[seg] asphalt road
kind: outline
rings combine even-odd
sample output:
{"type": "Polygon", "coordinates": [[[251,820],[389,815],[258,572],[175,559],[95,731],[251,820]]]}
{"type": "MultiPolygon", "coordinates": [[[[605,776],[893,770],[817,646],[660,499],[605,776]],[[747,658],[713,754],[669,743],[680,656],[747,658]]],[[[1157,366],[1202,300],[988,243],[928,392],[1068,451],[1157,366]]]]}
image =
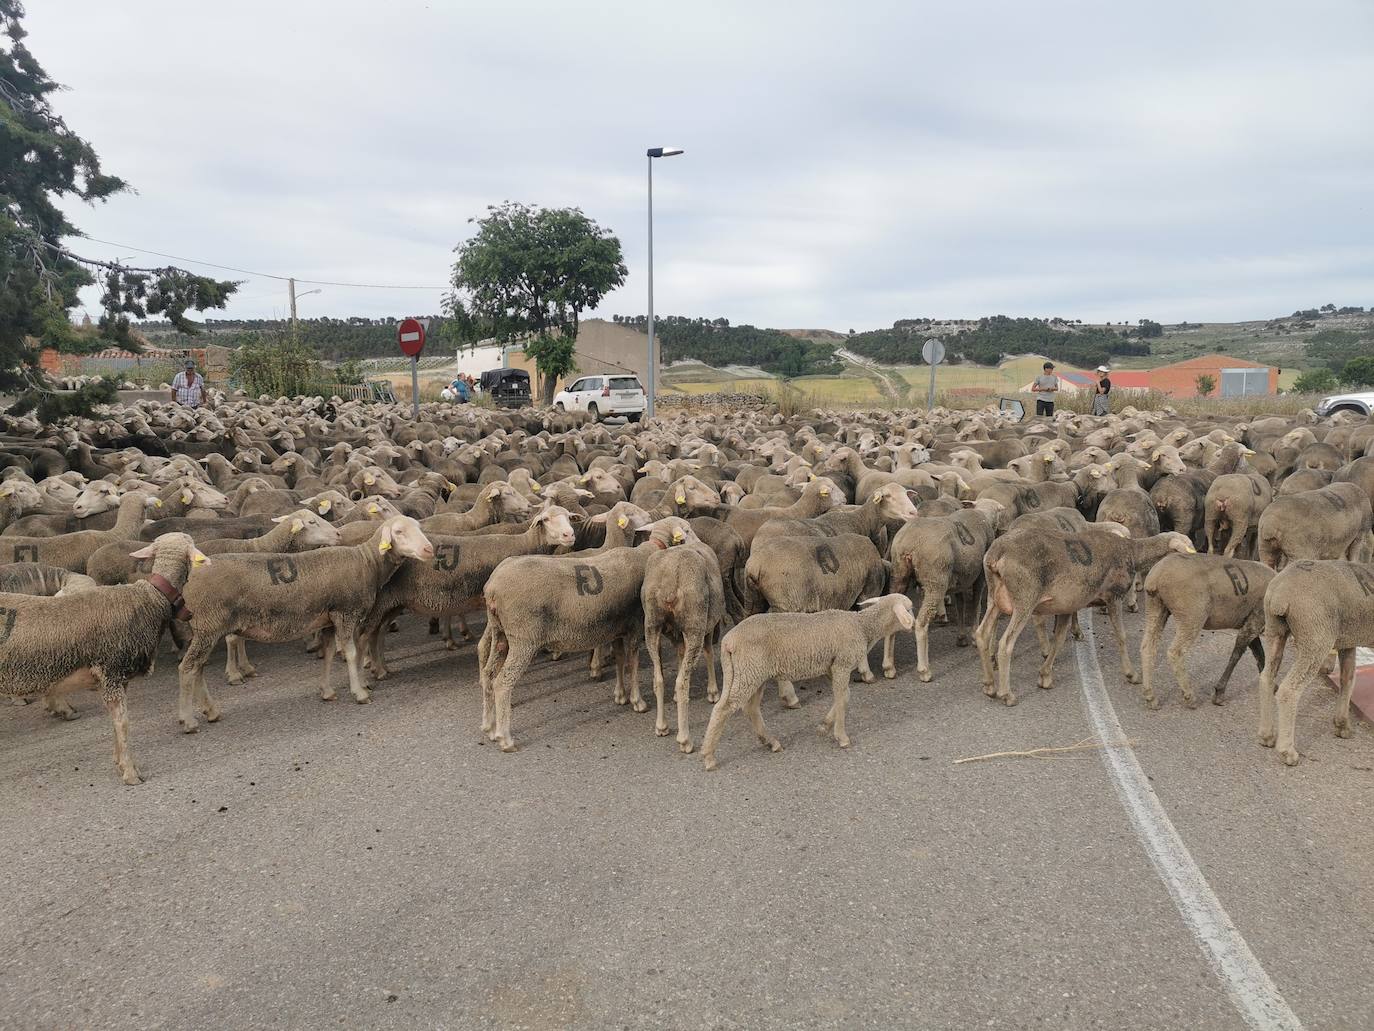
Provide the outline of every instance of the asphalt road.
{"type": "MultiPolygon", "coordinates": [[[[1009,710],[980,694],[974,649],[955,650],[949,628],[933,632],[935,683],[917,683],[911,641],[901,643],[898,678],[851,692],[848,752],[815,733],[829,701],[822,681],[800,685],[801,709],[781,711],[771,690],[763,714],[786,748],[772,755],[757,747],[742,714],[728,726],[714,774],[653,731],[653,716],[613,705],[608,683],[589,683],[581,659],[537,664],[517,692],[513,756],[481,740],[473,646],[449,654],[413,620],[390,645],[393,673],[366,707],[349,701],[338,666],[339,702],[317,699],[320,665],[293,646],[249,648],[262,676],[239,689],[210,678],[225,718],[189,737],[176,729],[173,657],[132,691],[133,750],[147,784],[126,789],[112,770],[110,725],[94,695],[75,698],[83,718],[63,724],[34,706],[1,709],[0,1024],[6,1027],[972,1028],[1245,1028],[1227,968],[1210,960],[1148,855],[1101,752],[953,765],[963,755],[1073,743],[1094,735],[1074,650],[1061,654],[1054,691],[1034,688],[1035,635],[1023,634],[1014,672],[1022,703],[1009,710]]],[[[1290,770],[1255,742],[1255,666],[1245,658],[1226,706],[1184,710],[1164,665],[1165,709],[1150,714],[1121,678],[1109,631],[1096,644],[1110,699],[1163,808],[1209,888],[1301,1026],[1322,1029],[1374,1027],[1368,960],[1374,947],[1374,734],[1362,720],[1349,741],[1331,735],[1334,692],[1308,690],[1298,724],[1303,764],[1290,770]]],[[[1192,658],[1201,684],[1223,660],[1228,636],[1207,634],[1192,658]]],[[[710,708],[700,696],[691,705],[698,742],[710,708]]]]}

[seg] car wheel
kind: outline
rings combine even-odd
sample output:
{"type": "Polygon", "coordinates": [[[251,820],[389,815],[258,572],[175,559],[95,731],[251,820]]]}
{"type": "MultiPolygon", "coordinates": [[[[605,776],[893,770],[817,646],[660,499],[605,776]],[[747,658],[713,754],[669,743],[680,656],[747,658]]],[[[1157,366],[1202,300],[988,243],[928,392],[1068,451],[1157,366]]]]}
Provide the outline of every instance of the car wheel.
{"type": "Polygon", "coordinates": [[[589,403],[587,409],[589,414],[593,420],[599,422],[600,418],[598,407],[595,403],[589,403]]]}
{"type": "Polygon", "coordinates": [[[1328,414],[1333,415],[1340,412],[1349,412],[1364,416],[1369,414],[1366,410],[1356,405],[1345,404],[1333,408],[1328,414]]]}
{"type": "Polygon", "coordinates": [[[558,412],[562,413],[566,411],[564,404],[562,401],[555,403],[555,407],[558,412]]]}
{"type": "Polygon", "coordinates": [[[627,414],[627,420],[631,423],[636,423],[640,422],[643,413],[636,412],[627,414]]]}

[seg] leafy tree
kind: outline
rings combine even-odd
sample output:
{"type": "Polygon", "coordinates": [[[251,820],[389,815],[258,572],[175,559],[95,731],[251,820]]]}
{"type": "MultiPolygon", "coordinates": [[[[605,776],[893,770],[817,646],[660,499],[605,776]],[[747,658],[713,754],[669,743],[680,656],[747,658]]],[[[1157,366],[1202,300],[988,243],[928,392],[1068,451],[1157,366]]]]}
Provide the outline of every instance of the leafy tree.
{"type": "Polygon", "coordinates": [[[1149,319],[1141,319],[1135,335],[1140,338],[1146,338],[1146,339],[1162,337],[1164,332],[1163,326],[1159,323],[1149,319]]]}
{"type": "Polygon", "coordinates": [[[1216,389],[1217,384],[1214,376],[1204,373],[1197,376],[1194,382],[1196,392],[1198,396],[1203,397],[1210,396],[1216,389]]]}
{"type": "Polygon", "coordinates": [[[363,366],[358,358],[349,358],[337,366],[334,375],[336,381],[341,384],[350,385],[360,385],[366,380],[363,366]]]}
{"type": "Polygon", "coordinates": [[[1349,386],[1356,388],[1374,386],[1374,358],[1368,355],[1351,359],[1346,363],[1342,377],[1349,386]]]}
{"type": "Polygon", "coordinates": [[[1325,393],[1335,390],[1338,385],[1338,381],[1334,373],[1328,368],[1323,367],[1310,370],[1298,376],[1293,385],[1293,391],[1300,393],[1325,393]]]}
{"type": "Polygon", "coordinates": [[[576,370],[574,347],[582,312],[595,307],[608,292],[623,283],[626,275],[619,240],[577,208],[547,209],[509,201],[489,208],[486,217],[471,220],[478,226],[476,234],[458,247],[451,278],[452,288],[444,303],[445,315],[456,323],[456,334],[472,342],[488,335],[505,340],[522,340],[542,378],[545,403],[551,403],[558,378],[576,370]]]}
{"type": "MultiPolygon", "coordinates": [[[[1113,355],[1149,355],[1149,343],[1129,340],[1117,332],[1100,327],[1060,328],[1044,320],[1029,318],[1011,318],[1001,315],[980,319],[976,327],[941,336],[950,356],[985,365],[995,365],[1008,355],[1031,353],[1043,354],[1059,362],[1087,367],[1106,363],[1113,355]]],[[[934,331],[929,320],[897,320],[891,329],[860,333],[847,342],[847,349],[878,361],[893,364],[920,364],[922,344],[934,331]]]]}
{"type": "MultiPolygon", "coordinates": [[[[844,364],[835,357],[833,343],[796,337],[777,329],[762,329],[749,325],[731,326],[726,319],[694,318],[670,315],[655,318],[655,332],[664,362],[694,359],[716,367],[734,364],[754,366],[774,374],[789,377],[838,372],[844,364]]],[[[621,316],[620,323],[641,330],[646,328],[647,316],[621,316]]]]}
{"type": "Polygon", "coordinates": [[[93,146],[73,133],[51,106],[50,96],[61,87],[51,80],[26,45],[21,0],[0,0],[0,151],[0,391],[19,393],[21,411],[38,409],[39,418],[59,418],[84,411],[100,400],[100,391],[78,393],[58,400],[42,396],[37,370],[40,349],[29,341],[70,353],[89,353],[114,345],[137,351],[139,344],[130,332],[131,320],[161,313],[182,330],[195,331],[185,312],[223,306],[238,284],[213,280],[171,267],[142,269],[82,257],[67,249],[63,239],[80,235],[55,203],[70,196],[89,202],[101,201],[128,188],[123,180],[104,172],[93,146]],[[68,313],[78,304],[78,290],[99,281],[104,310],[95,333],[81,335],[72,327],[68,313]]]}

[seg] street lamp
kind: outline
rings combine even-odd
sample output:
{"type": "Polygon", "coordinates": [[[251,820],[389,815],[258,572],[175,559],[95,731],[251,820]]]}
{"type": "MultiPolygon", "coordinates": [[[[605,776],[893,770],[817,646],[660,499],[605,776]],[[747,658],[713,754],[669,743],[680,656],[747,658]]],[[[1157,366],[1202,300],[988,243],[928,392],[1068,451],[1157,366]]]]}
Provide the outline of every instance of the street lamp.
{"type": "Polygon", "coordinates": [[[674,156],[684,153],[683,148],[669,147],[648,148],[646,152],[648,160],[648,308],[647,321],[648,343],[648,381],[646,418],[652,419],[655,415],[656,379],[657,362],[654,346],[653,271],[653,222],[652,179],[653,159],[674,156]]]}

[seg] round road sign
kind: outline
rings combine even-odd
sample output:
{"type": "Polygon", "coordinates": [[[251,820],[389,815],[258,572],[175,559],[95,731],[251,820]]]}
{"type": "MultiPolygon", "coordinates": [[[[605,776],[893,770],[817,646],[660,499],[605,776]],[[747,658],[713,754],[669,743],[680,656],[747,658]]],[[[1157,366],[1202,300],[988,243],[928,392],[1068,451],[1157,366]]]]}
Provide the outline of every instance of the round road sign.
{"type": "Polygon", "coordinates": [[[418,356],[423,349],[425,341],[425,328],[417,319],[407,318],[398,324],[398,345],[403,354],[412,357],[418,356]]]}
{"type": "Polygon", "coordinates": [[[945,356],[945,348],[941,340],[937,338],[931,338],[924,343],[922,354],[923,358],[928,365],[937,365],[941,363],[945,356]]]}

